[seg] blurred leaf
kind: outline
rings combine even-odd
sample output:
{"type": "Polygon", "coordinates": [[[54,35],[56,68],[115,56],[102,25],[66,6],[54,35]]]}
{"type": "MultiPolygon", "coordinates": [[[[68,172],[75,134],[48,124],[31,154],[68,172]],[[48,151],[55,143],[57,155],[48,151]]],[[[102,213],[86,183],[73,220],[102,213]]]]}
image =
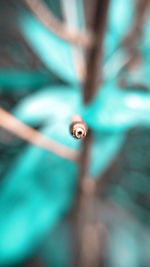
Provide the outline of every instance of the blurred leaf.
{"type": "Polygon", "coordinates": [[[108,266],[123,267],[135,267],[140,266],[139,264],[140,260],[139,251],[139,244],[137,243],[133,232],[131,232],[131,229],[127,229],[121,226],[117,225],[114,230],[113,233],[110,248],[110,265],[108,266]]]}
{"type": "Polygon", "coordinates": [[[111,163],[114,158],[119,151],[122,145],[125,138],[124,134],[120,133],[114,133],[102,132],[98,134],[96,134],[94,135],[94,139],[93,141],[91,153],[90,158],[90,163],[91,161],[90,167],[90,171],[89,169],[90,176],[99,178],[100,174],[102,174],[108,167],[111,163]]]}
{"type": "Polygon", "coordinates": [[[0,69],[0,86],[5,87],[5,90],[21,90],[33,87],[42,86],[45,84],[47,84],[54,81],[54,78],[51,77],[50,74],[37,71],[28,71],[14,70],[16,69],[10,70],[4,69],[0,69]]]}
{"type": "Polygon", "coordinates": [[[129,0],[111,0],[110,3],[110,7],[108,17],[107,30],[105,35],[104,44],[104,51],[106,59],[107,61],[111,55],[118,49],[123,38],[128,31],[133,19],[133,2],[129,0]]]}
{"type": "Polygon", "coordinates": [[[56,85],[51,87],[43,89],[41,91],[33,93],[28,97],[23,99],[15,109],[14,108],[13,114],[18,118],[23,121],[27,123],[32,124],[39,122],[45,121],[45,119],[48,123],[52,122],[53,124],[59,122],[60,122],[65,119],[71,119],[72,115],[76,113],[80,114],[82,106],[80,90],[73,87],[69,87],[60,85],[56,85]]]}
{"type": "Polygon", "coordinates": [[[145,125],[150,125],[150,115],[149,117],[150,109],[150,93],[141,93],[133,91],[129,92],[119,89],[116,82],[111,82],[104,84],[98,94],[94,101],[88,106],[86,111],[84,117],[88,124],[91,128],[97,131],[108,131],[112,132],[121,131],[126,131],[130,128],[140,124],[145,125]]]}
{"type": "Polygon", "coordinates": [[[68,43],[67,42],[62,40],[58,37],[49,31],[37,20],[34,17],[25,15],[22,14],[20,18],[20,29],[32,48],[37,53],[39,57],[48,68],[56,74],[62,79],[69,82],[77,83],[77,78],[73,62],[71,50],[72,46],[68,43]]]}
{"type": "MultiPolygon", "coordinates": [[[[28,255],[34,252],[37,247],[46,234],[58,221],[65,212],[67,212],[71,205],[74,198],[75,188],[77,173],[77,168],[76,164],[61,158],[49,152],[44,151],[39,148],[31,146],[22,152],[22,156],[20,155],[6,176],[1,184],[0,201],[1,212],[0,213],[0,262],[2,265],[5,263],[15,262],[22,259],[28,255]]],[[[50,132],[51,130],[47,128],[42,132],[46,135],[51,136],[50,132]]]]}

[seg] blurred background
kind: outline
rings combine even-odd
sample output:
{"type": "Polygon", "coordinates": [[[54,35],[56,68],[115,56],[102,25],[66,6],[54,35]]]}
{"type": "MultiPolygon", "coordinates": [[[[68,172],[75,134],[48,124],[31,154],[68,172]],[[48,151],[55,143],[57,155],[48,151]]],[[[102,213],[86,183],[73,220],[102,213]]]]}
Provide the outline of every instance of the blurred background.
{"type": "Polygon", "coordinates": [[[71,267],[76,266],[91,267],[150,267],[150,118],[150,0],[19,0],[0,0],[0,7],[0,193],[0,267],[10,266],[15,267],[71,267]],[[71,118],[75,114],[79,114],[89,129],[86,137],[82,140],[75,139],[69,131],[71,118]]]}

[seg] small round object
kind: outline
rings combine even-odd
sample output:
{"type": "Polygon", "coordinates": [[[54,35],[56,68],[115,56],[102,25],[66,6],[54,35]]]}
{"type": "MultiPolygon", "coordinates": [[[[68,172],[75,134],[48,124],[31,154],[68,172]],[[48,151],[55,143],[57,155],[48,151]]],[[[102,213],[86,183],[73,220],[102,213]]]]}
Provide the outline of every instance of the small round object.
{"type": "Polygon", "coordinates": [[[86,136],[87,132],[87,126],[86,124],[79,115],[74,115],[71,121],[70,130],[70,131],[74,138],[78,139],[82,139],[86,136]]]}
{"type": "Polygon", "coordinates": [[[75,132],[75,136],[79,139],[83,137],[81,136],[84,136],[84,130],[81,128],[77,128],[75,132]]]}

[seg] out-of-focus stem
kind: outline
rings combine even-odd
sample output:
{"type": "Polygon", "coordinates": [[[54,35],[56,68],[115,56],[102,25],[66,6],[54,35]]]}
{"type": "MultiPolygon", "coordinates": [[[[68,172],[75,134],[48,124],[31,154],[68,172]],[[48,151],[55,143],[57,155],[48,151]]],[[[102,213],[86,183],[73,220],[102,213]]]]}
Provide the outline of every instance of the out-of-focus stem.
{"type": "MultiPolygon", "coordinates": [[[[100,78],[102,78],[102,60],[103,48],[102,50],[104,34],[107,20],[107,13],[109,4],[109,0],[102,0],[104,1],[94,0],[91,6],[91,10],[93,7],[92,13],[92,17],[90,21],[88,26],[90,27],[94,34],[94,37],[93,46],[87,50],[87,74],[85,83],[83,87],[83,100],[85,104],[86,104],[92,100],[95,95],[99,85],[100,78]]],[[[92,136],[90,130],[87,136],[87,137],[83,142],[81,151],[80,166],[80,181],[86,177],[88,172],[89,160],[89,155],[90,147],[92,136]]]]}
{"type": "MultiPolygon", "coordinates": [[[[73,28],[74,29],[77,31],[80,30],[78,23],[79,16],[77,6],[77,1],[75,0],[61,0],[62,12],[64,19],[64,20],[66,23],[67,28],[70,29],[71,32],[73,28]]],[[[83,82],[85,79],[85,64],[84,49],[82,45],[72,45],[71,49],[74,66],[76,71],[77,77],[80,82],[83,82]]],[[[83,29],[85,30],[83,26],[84,26],[82,22],[82,31],[83,29]]],[[[82,4],[80,7],[81,8],[82,4]]]]}
{"type": "MultiPolygon", "coordinates": [[[[92,179],[88,178],[88,171],[90,163],[90,153],[92,138],[92,134],[90,129],[87,136],[83,141],[81,149],[81,153],[79,162],[80,166],[80,171],[79,186],[77,204],[78,222],[77,220],[78,228],[78,246],[77,250],[78,258],[76,265],[84,267],[98,267],[100,257],[98,251],[99,249],[98,244],[99,236],[95,234],[95,231],[93,232],[96,238],[91,239],[91,233],[93,230],[93,222],[96,218],[96,214],[95,203],[96,199],[95,192],[95,183],[92,179]],[[93,250],[88,256],[86,253],[89,249],[89,245],[93,250]],[[90,235],[85,237],[84,233],[87,229],[91,230],[86,232],[90,235]],[[86,240],[89,240],[88,244],[86,244],[86,240]],[[84,251],[84,246],[86,248],[84,251]]],[[[105,29],[107,20],[107,13],[109,4],[109,0],[94,0],[91,5],[88,0],[89,7],[91,10],[91,16],[88,22],[88,26],[92,30],[94,38],[93,42],[93,46],[87,50],[87,60],[86,79],[83,88],[83,100],[85,105],[89,103],[94,97],[98,89],[99,81],[103,82],[102,81],[102,68],[103,48],[102,50],[105,29]]]]}
{"type": "Polygon", "coordinates": [[[102,69],[103,49],[102,50],[104,34],[105,30],[107,21],[107,13],[109,4],[109,0],[94,0],[90,6],[90,2],[88,7],[92,9],[92,5],[93,5],[95,9],[92,13],[91,16],[91,20],[87,23],[91,24],[87,26],[89,26],[93,32],[94,39],[93,42],[93,46],[87,50],[87,65],[86,78],[85,83],[83,87],[83,97],[85,104],[86,104],[92,100],[96,93],[98,88],[98,86],[100,86],[99,82],[102,81],[102,69]]]}

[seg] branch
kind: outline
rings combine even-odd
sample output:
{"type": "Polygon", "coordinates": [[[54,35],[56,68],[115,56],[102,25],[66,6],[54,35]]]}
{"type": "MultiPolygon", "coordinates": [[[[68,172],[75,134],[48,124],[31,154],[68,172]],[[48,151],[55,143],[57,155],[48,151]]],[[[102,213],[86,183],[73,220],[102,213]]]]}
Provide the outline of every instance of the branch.
{"type": "Polygon", "coordinates": [[[5,129],[22,139],[32,144],[42,148],[55,154],[63,158],[73,161],[77,160],[78,154],[79,153],[74,150],[69,148],[48,138],[39,132],[40,131],[35,130],[27,125],[23,123],[16,118],[8,112],[6,111],[2,108],[0,108],[0,126],[5,129]]]}
{"type": "Polygon", "coordinates": [[[92,41],[92,38],[90,34],[84,31],[78,31],[74,29],[70,29],[66,27],[66,26],[63,22],[58,20],[53,14],[43,1],[39,0],[25,0],[25,1],[27,5],[37,18],[41,21],[44,26],[59,37],[71,43],[78,45],[88,46],[91,45],[92,41]]]}

